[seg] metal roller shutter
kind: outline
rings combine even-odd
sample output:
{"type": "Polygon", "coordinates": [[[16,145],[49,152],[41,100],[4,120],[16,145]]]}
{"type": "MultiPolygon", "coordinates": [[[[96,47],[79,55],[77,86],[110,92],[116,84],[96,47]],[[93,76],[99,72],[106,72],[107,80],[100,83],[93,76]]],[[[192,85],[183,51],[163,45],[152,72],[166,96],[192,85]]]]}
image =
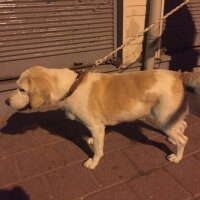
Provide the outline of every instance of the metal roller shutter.
{"type": "Polygon", "coordinates": [[[73,66],[74,62],[82,63],[86,64],[91,63],[105,55],[113,49],[115,44],[115,36],[114,32],[115,20],[115,0],[11,0],[4,0],[0,2],[0,80],[9,79],[18,76],[22,71],[31,66],[38,65],[44,65],[50,67],[60,67],[73,66]]]}
{"type": "MultiPolygon", "coordinates": [[[[163,24],[162,46],[166,48],[168,52],[179,51],[185,50],[193,48],[200,46],[200,0],[191,0],[190,3],[189,3],[173,15],[168,18],[163,24]]],[[[182,0],[165,0],[165,7],[164,12],[167,13],[184,1],[182,0]]]]}

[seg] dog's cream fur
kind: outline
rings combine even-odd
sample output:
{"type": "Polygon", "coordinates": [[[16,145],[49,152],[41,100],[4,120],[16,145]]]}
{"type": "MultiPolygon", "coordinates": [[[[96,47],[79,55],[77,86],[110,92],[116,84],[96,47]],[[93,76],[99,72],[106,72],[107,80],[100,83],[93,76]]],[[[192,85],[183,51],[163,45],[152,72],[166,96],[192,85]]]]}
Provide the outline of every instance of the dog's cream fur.
{"type": "MultiPolygon", "coordinates": [[[[193,73],[187,73],[183,74],[165,70],[156,70],[154,71],[136,72],[120,74],[110,74],[88,73],[81,84],[70,97],[64,100],[63,105],[66,111],[66,116],[73,120],[77,120],[85,125],[91,131],[92,137],[87,142],[94,145],[94,154],[93,158],[89,158],[84,164],[85,167],[93,169],[98,165],[100,159],[103,155],[104,137],[104,130],[106,125],[114,125],[124,121],[132,121],[138,119],[146,119],[152,122],[168,136],[168,140],[177,146],[177,152],[168,156],[168,160],[177,164],[182,158],[184,149],[188,139],[183,133],[187,125],[184,119],[188,111],[187,104],[185,100],[184,85],[188,85],[198,89],[200,84],[200,76],[193,73]]],[[[77,73],[68,69],[48,69],[40,66],[28,69],[22,74],[17,82],[18,88],[9,98],[10,106],[16,109],[23,109],[29,102],[32,108],[39,107],[44,104],[57,104],[70,88],[73,83],[76,79],[77,73]]]]}

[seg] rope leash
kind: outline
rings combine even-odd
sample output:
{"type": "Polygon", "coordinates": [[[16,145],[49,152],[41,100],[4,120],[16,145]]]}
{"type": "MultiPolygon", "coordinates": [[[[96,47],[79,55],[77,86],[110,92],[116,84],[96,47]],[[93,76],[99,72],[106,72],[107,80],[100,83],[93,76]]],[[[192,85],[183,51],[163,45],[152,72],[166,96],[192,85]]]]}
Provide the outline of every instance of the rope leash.
{"type": "Polygon", "coordinates": [[[101,59],[96,60],[94,65],[89,69],[91,70],[93,68],[98,66],[102,64],[110,58],[119,51],[141,36],[142,36],[152,28],[158,24],[162,21],[167,18],[173,14],[185,5],[191,1],[189,0],[185,0],[185,1],[175,8],[158,20],[142,31],[137,34],[134,38],[132,38],[120,46],[116,49],[111,52],[107,55],[101,59]]]}

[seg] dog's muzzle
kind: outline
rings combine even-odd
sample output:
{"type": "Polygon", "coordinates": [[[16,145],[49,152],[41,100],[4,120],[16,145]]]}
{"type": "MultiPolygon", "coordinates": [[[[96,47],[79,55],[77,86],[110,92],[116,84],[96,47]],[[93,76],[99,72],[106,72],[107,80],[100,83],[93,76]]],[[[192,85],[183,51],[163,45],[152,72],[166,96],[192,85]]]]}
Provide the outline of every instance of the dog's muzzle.
{"type": "MultiPolygon", "coordinates": [[[[23,107],[24,108],[16,109],[19,111],[24,111],[32,109],[31,105],[30,104],[29,102],[28,104],[23,107]]],[[[10,101],[9,99],[6,99],[5,102],[6,105],[11,106],[10,101]]]]}

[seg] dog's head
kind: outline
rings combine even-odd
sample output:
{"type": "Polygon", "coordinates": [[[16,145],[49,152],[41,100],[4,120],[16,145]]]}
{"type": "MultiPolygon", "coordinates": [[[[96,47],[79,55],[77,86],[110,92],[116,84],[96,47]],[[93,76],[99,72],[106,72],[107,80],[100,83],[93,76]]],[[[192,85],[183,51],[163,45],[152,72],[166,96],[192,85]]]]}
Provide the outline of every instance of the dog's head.
{"type": "Polygon", "coordinates": [[[54,75],[53,77],[46,68],[42,67],[33,67],[23,72],[17,82],[17,88],[6,101],[7,104],[13,108],[19,110],[24,110],[28,108],[37,108],[44,104],[49,103],[51,103],[51,94],[54,89],[55,81],[56,81],[54,75]]]}

